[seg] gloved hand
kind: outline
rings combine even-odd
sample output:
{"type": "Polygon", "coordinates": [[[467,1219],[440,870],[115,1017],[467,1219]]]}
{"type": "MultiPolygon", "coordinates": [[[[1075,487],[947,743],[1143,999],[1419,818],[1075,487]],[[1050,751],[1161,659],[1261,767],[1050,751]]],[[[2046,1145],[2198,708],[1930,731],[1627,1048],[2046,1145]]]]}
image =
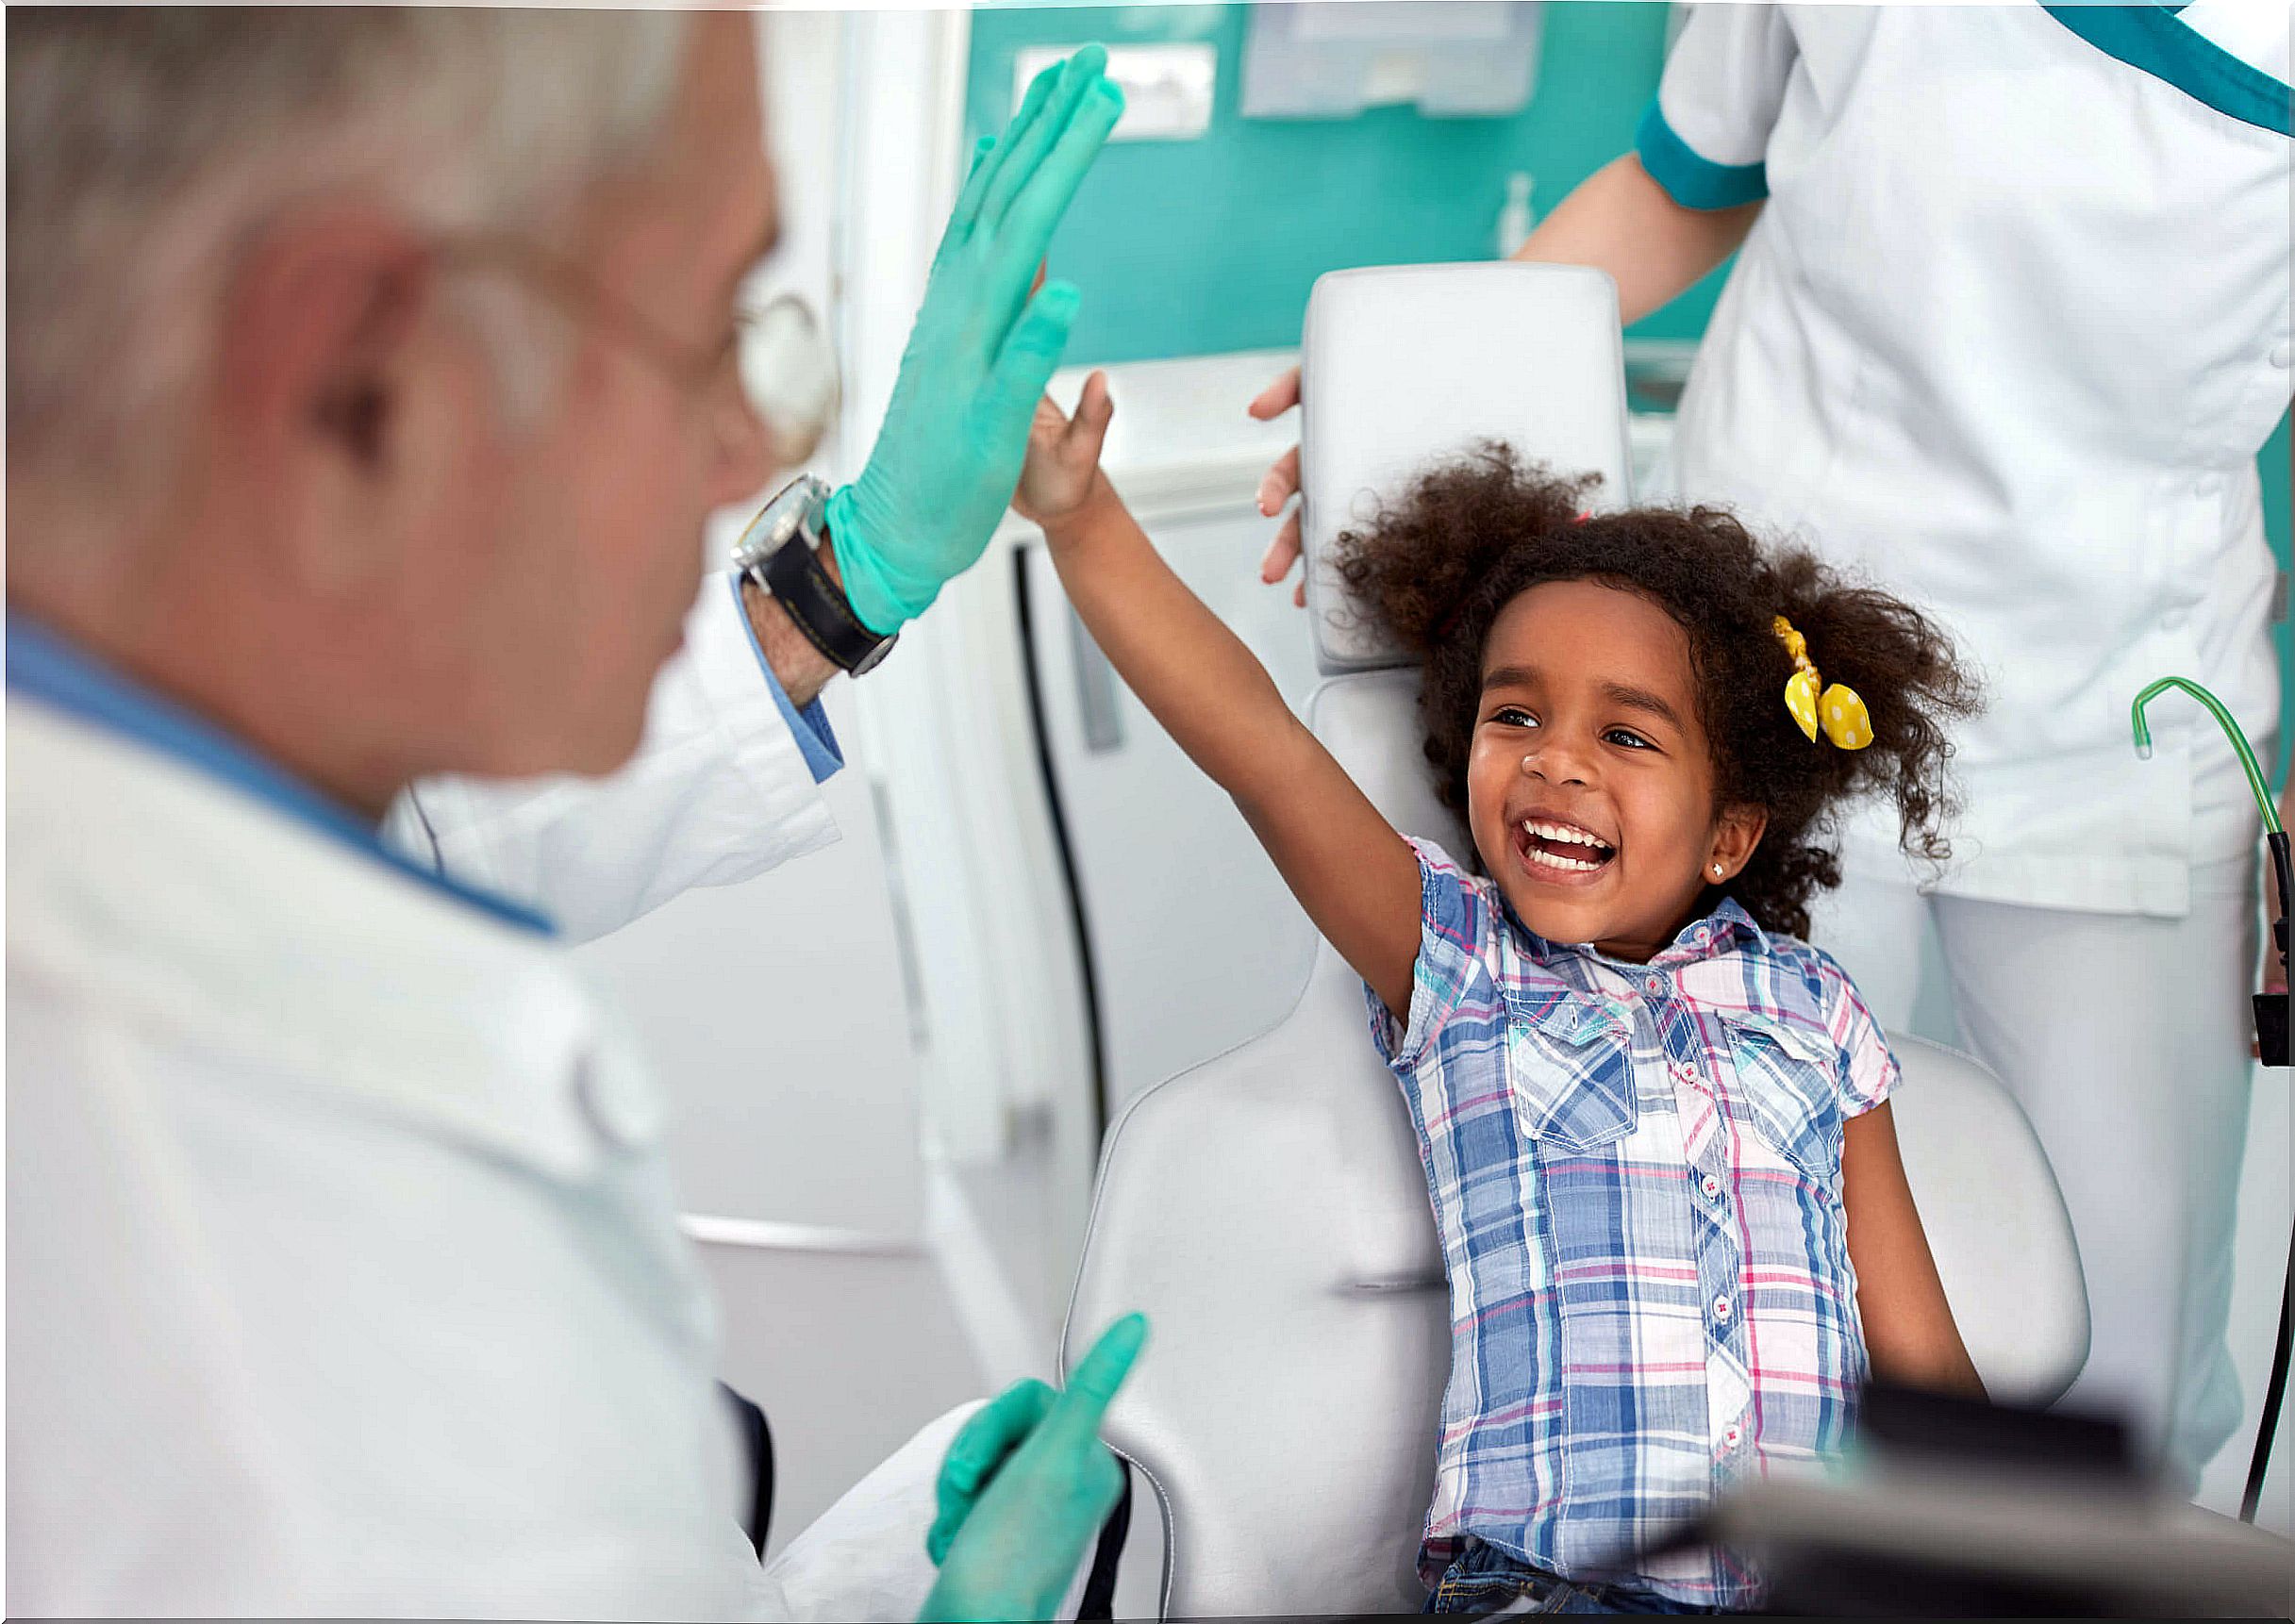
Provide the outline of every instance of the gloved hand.
{"type": "Polygon", "coordinates": [[[926,1544],[941,1573],[920,1616],[923,1620],[1044,1620],[1058,1606],[1087,1550],[1121,1495],[1123,1471],[1098,1435],[1099,1422],[1145,1340],[1146,1319],[1134,1313],[1111,1325],[1079,1364],[1062,1394],[1034,1381],[1018,1384],[972,1417],[952,1444],[938,1481],[940,1510],[926,1544]]]}
{"type": "Polygon", "coordinates": [[[1035,406],[1059,360],[1078,306],[1078,290],[1065,281],[1047,282],[1030,300],[1028,290],[1056,225],[1123,109],[1123,94],[1105,78],[1106,52],[1092,44],[1038,75],[1002,141],[983,142],[958,198],[933,266],[878,439],[858,479],[833,494],[825,517],[847,599],[863,622],[889,634],[929,605],[940,586],[978,559],[1015,489],[1035,406]]]}

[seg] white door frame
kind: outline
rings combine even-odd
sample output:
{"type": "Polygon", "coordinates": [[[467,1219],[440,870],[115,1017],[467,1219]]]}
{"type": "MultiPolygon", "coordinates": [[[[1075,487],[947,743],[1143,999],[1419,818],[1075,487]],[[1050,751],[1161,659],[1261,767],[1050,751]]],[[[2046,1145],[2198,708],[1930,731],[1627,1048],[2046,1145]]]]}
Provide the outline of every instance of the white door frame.
{"type": "MultiPolygon", "coordinates": [[[[981,563],[948,586],[882,669],[854,686],[862,722],[859,764],[875,786],[896,901],[912,951],[922,1022],[926,1126],[940,1154],[961,1164],[1024,1149],[1040,1154],[1048,1179],[1048,1254],[1071,1270],[1081,1240],[1097,1152],[1097,1094],[1078,940],[1042,784],[1019,621],[1015,521],[1007,521],[981,563]]],[[[847,13],[842,153],[844,209],[837,254],[840,295],[836,322],[846,383],[840,439],[856,468],[881,423],[933,253],[962,172],[970,16],[960,9],[847,13]]]]}

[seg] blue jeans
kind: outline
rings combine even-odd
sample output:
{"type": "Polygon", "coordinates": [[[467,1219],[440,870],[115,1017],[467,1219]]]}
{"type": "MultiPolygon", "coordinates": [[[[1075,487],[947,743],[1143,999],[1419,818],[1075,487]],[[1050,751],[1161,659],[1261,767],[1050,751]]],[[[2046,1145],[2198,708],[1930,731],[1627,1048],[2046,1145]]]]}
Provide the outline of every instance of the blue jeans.
{"type": "Polygon", "coordinates": [[[1700,1615],[1719,1612],[1717,1608],[1677,1601],[1650,1592],[1621,1585],[1570,1581],[1533,1566],[1481,1541],[1469,1537],[1444,1572],[1423,1609],[1430,1614],[1483,1614],[1505,1610],[1518,1613],[1700,1615]]]}

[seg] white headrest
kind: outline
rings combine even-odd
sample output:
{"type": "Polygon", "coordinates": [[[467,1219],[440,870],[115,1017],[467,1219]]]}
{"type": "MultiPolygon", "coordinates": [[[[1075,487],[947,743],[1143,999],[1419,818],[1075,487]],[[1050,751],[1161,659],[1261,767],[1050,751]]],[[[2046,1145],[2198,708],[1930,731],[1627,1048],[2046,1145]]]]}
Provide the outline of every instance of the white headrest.
{"type": "Polygon", "coordinates": [[[1483,439],[1499,439],[1560,473],[1598,472],[1604,481],[1592,500],[1605,509],[1632,501],[1621,340],[1614,282],[1591,268],[1500,262],[1371,268],[1326,273],[1314,283],[1303,333],[1303,520],[1309,615],[1320,670],[1332,674],[1402,663],[1401,655],[1352,606],[1329,561],[1331,543],[1424,470],[1483,439]]]}

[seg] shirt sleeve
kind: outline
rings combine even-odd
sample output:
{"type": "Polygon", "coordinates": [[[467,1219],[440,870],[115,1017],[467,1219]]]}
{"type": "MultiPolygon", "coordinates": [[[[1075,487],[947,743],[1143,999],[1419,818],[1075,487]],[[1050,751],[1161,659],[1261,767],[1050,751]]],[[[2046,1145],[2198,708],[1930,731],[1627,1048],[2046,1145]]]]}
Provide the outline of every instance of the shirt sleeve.
{"type": "Polygon", "coordinates": [[[457,881],[527,903],[551,918],[567,939],[587,940],[615,930],[691,887],[736,884],[833,841],[838,832],[819,782],[840,757],[819,703],[798,711],[764,667],[740,600],[722,577],[709,577],[685,624],[686,646],[656,678],[640,746],[628,764],[601,778],[557,776],[510,782],[453,777],[421,781],[400,796],[385,818],[384,837],[399,853],[457,881]]]}
{"type": "Polygon", "coordinates": [[[1635,148],[1645,169],[1678,204],[1690,208],[1718,210],[1767,197],[1766,152],[1797,54],[1789,21],[1780,5],[1711,4],[1695,7],[1668,58],[1657,94],[1640,123],[1635,148]]]}
{"type": "Polygon", "coordinates": [[[1843,1120],[1860,1116],[1881,1104],[1893,1093],[1901,1075],[1899,1063],[1889,1047],[1883,1029],[1840,967],[1821,950],[1809,950],[1817,954],[1824,988],[1826,1017],[1829,1033],[1841,1057],[1835,1084],[1843,1120]]]}
{"type": "Polygon", "coordinates": [[[801,711],[794,706],[757,639],[740,593],[741,576],[739,572],[729,572],[724,578],[733,601],[735,614],[773,699],[816,782],[824,781],[844,765],[842,754],[818,696],[801,711]]]}
{"type": "Polygon", "coordinates": [[[1454,1015],[1482,992],[1487,1003],[1492,981],[1491,946],[1500,918],[1486,884],[1470,877],[1434,842],[1410,837],[1422,876],[1422,936],[1414,966],[1410,1010],[1401,1029],[1376,992],[1365,985],[1374,1042],[1390,1068],[1402,1073],[1414,1069],[1454,1015]]]}

